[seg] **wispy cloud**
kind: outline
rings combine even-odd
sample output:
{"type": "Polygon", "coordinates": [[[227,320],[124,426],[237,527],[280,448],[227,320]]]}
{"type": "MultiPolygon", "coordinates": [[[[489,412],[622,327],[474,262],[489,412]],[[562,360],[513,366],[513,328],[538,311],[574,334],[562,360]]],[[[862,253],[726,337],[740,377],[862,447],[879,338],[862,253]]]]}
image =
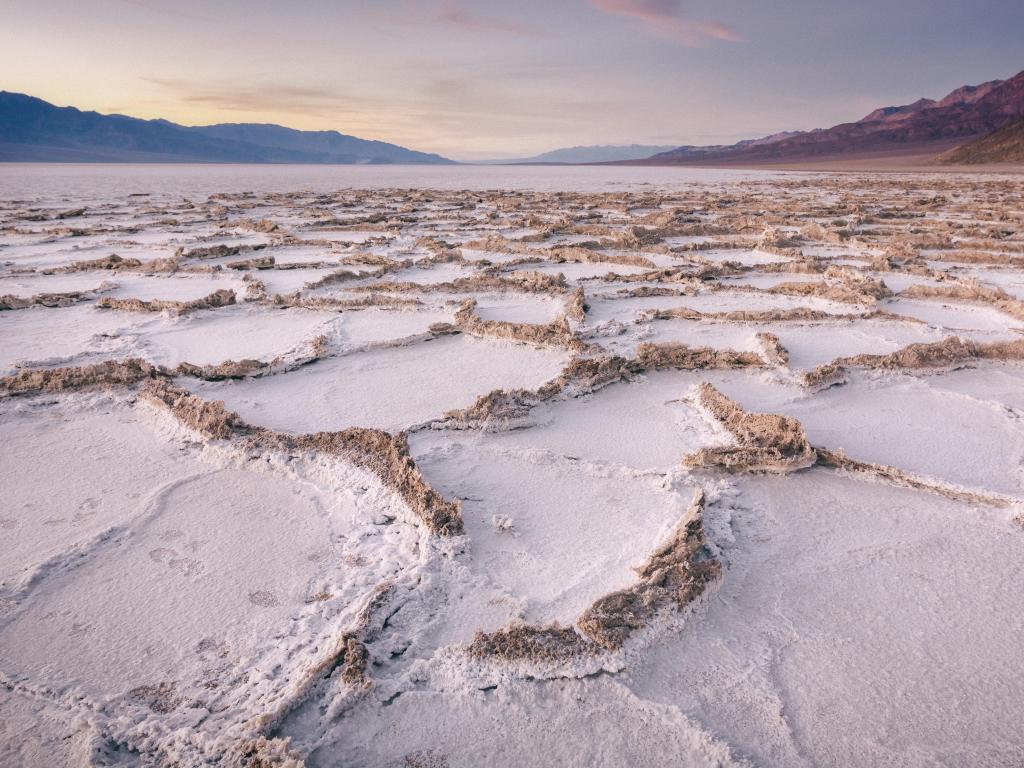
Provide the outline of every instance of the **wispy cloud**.
{"type": "Polygon", "coordinates": [[[424,150],[463,154],[474,151],[494,156],[497,143],[513,142],[511,152],[525,154],[518,146],[525,139],[546,145],[581,123],[591,125],[614,109],[615,102],[589,94],[568,94],[542,80],[549,67],[536,65],[508,68],[483,63],[486,84],[465,75],[462,66],[423,65],[411,68],[406,79],[415,86],[410,93],[349,90],[282,84],[269,74],[221,79],[214,83],[190,79],[145,77],[143,81],[158,88],[156,100],[145,102],[151,114],[185,123],[242,121],[272,122],[298,128],[335,130],[365,138],[376,138],[424,150]]]}
{"type": "Polygon", "coordinates": [[[544,37],[549,36],[549,32],[543,28],[538,26],[516,22],[509,22],[479,17],[467,12],[452,2],[445,3],[436,17],[435,21],[462,27],[474,31],[497,32],[530,37],[544,37]]]}
{"type": "Polygon", "coordinates": [[[727,25],[719,21],[704,19],[694,19],[686,15],[679,0],[590,0],[592,5],[603,12],[639,20],[650,33],[671,39],[689,46],[697,46],[709,39],[736,42],[742,40],[737,32],[727,25]]]}
{"type": "Polygon", "coordinates": [[[352,100],[345,94],[334,90],[278,84],[258,83],[249,84],[229,83],[207,83],[181,79],[161,78],[143,78],[144,81],[163,88],[179,102],[220,110],[252,113],[269,112],[287,112],[312,116],[321,116],[348,105],[352,100]]]}

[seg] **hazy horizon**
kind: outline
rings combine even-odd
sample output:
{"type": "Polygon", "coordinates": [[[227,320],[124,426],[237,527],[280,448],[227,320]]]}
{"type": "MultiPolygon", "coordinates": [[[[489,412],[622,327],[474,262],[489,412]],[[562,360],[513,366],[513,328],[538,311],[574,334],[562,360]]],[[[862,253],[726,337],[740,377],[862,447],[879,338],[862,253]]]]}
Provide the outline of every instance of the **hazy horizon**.
{"type": "Polygon", "coordinates": [[[24,0],[11,0],[0,37],[8,54],[3,89],[27,93],[62,106],[193,124],[264,121],[306,130],[334,130],[465,161],[530,156],[562,147],[619,144],[714,144],[855,120],[876,107],[941,96],[960,85],[1010,77],[1022,68],[1018,32],[1024,25],[1024,5],[998,0],[973,5],[915,0],[892,7],[873,0],[858,5],[800,2],[775,10],[743,3],[680,2],[676,0],[576,0],[555,5],[529,0],[512,8],[503,3],[397,0],[366,8],[350,2],[332,4],[319,0],[287,10],[268,4],[149,0],[99,0],[86,11],[67,0],[57,0],[44,8],[24,0]]]}

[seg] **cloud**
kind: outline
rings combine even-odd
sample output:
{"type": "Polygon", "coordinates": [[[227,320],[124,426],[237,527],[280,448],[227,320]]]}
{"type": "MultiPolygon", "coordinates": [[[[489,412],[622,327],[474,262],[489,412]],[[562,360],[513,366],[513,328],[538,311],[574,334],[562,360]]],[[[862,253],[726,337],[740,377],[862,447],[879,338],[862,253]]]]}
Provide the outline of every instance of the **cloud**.
{"type": "Polygon", "coordinates": [[[159,98],[146,104],[151,114],[191,125],[203,122],[272,122],[306,130],[335,130],[369,139],[380,139],[423,150],[462,154],[474,151],[490,156],[495,154],[494,145],[515,141],[511,153],[522,155],[519,145],[526,137],[545,145],[579,125],[592,125],[615,108],[615,103],[589,94],[568,94],[556,86],[544,85],[543,75],[551,70],[539,64],[514,68],[484,63],[486,85],[464,74],[462,67],[424,65],[409,70],[406,81],[415,87],[398,92],[370,89],[366,92],[284,84],[268,76],[222,79],[213,83],[189,79],[145,77],[143,81],[157,87],[159,98]]]}
{"type": "Polygon", "coordinates": [[[487,19],[470,14],[458,7],[453,3],[446,3],[434,19],[436,21],[462,27],[474,31],[500,32],[510,34],[529,37],[545,37],[550,35],[545,29],[533,25],[487,19]]]}
{"type": "Polygon", "coordinates": [[[264,112],[285,112],[315,116],[322,116],[351,104],[351,99],[341,92],[325,89],[266,83],[204,83],[181,79],[159,78],[143,78],[144,81],[158,86],[170,92],[177,101],[187,104],[198,105],[218,110],[257,113],[264,112]]]}
{"type": "Polygon", "coordinates": [[[742,39],[730,26],[715,20],[693,19],[684,14],[679,0],[589,0],[594,7],[606,13],[637,19],[653,34],[668,38],[689,46],[697,46],[709,39],[737,42],[742,39]]]}

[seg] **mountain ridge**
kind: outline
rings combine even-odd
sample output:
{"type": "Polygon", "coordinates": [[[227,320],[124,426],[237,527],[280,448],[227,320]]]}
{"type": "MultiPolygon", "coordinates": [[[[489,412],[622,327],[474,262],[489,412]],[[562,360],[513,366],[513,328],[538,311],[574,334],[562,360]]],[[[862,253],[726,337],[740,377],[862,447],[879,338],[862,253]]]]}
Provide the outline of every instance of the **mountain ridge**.
{"type": "Polygon", "coordinates": [[[454,162],[437,154],[420,152],[385,142],[363,139],[333,131],[304,131],[271,124],[231,123],[202,126],[185,126],[162,119],[146,120],[118,114],[106,115],[73,107],[59,107],[36,97],[0,90],[0,162],[190,162],[336,164],[450,164],[454,162]]]}
{"type": "Polygon", "coordinates": [[[946,152],[937,158],[937,162],[945,164],[963,164],[967,165],[1001,163],[1024,163],[1024,118],[1001,128],[979,139],[946,152]]]}
{"type": "Polygon", "coordinates": [[[868,156],[937,155],[956,146],[969,143],[1024,117],[1024,70],[1011,78],[960,87],[938,100],[923,98],[906,105],[876,109],[860,120],[813,131],[797,132],[778,140],[742,142],[726,147],[683,147],[653,156],[638,163],[657,165],[698,164],[765,164],[836,158],[852,158],[868,156]]]}
{"type": "Polygon", "coordinates": [[[528,157],[479,161],[479,164],[498,165],[531,164],[584,164],[644,159],[658,153],[675,149],[677,145],[651,145],[635,144],[621,144],[579,145],[559,148],[528,157]]]}

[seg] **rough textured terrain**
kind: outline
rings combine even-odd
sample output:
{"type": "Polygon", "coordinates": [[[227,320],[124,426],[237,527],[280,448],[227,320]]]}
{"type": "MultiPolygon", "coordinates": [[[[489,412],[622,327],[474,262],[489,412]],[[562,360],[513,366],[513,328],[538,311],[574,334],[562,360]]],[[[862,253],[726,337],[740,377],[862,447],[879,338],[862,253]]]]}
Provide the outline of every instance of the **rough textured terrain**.
{"type": "Polygon", "coordinates": [[[1024,672],[1020,663],[1024,563],[1024,184],[1015,176],[724,174],[604,177],[537,168],[500,185],[469,179],[351,184],[336,180],[233,181],[229,171],[77,185],[58,176],[0,184],[0,534],[0,764],[35,766],[582,766],[1007,766],[1024,764],[1024,672]]]}

